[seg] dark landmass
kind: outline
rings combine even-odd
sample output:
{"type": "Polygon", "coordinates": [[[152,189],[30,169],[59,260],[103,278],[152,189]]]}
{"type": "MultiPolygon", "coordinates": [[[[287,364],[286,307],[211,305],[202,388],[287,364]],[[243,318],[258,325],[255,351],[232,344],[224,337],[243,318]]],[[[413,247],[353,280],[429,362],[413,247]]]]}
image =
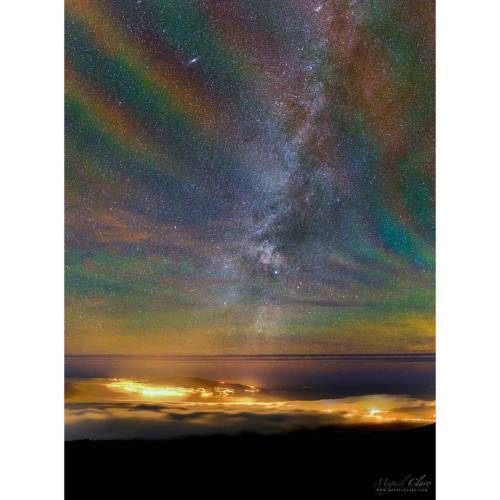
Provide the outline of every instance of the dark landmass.
{"type": "Polygon", "coordinates": [[[295,496],[311,499],[322,497],[334,499],[401,498],[435,498],[435,424],[415,429],[359,427],[355,428],[332,428],[299,431],[287,434],[196,437],[175,440],[157,441],[136,440],[124,441],[80,441],[66,442],[66,499],[88,497],[96,499],[132,497],[141,499],[158,498],[177,498],[187,495],[197,498],[242,498],[249,495],[262,498],[295,496]],[[391,486],[384,490],[384,484],[391,486]]]}

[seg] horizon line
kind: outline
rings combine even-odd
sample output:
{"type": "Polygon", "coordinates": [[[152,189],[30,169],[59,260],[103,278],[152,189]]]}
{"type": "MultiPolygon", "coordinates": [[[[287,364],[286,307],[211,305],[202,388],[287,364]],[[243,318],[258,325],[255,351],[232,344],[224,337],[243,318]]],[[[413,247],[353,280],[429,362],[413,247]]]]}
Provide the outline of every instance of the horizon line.
{"type": "Polygon", "coordinates": [[[281,358],[290,357],[294,358],[311,357],[412,357],[435,356],[436,352],[416,352],[408,353],[403,352],[401,353],[313,353],[274,353],[254,354],[256,353],[227,354],[223,353],[219,354],[129,354],[107,353],[93,354],[65,354],[64,358],[75,357],[126,357],[171,358],[219,358],[223,357],[230,358],[253,357],[283,357],[281,358]]]}

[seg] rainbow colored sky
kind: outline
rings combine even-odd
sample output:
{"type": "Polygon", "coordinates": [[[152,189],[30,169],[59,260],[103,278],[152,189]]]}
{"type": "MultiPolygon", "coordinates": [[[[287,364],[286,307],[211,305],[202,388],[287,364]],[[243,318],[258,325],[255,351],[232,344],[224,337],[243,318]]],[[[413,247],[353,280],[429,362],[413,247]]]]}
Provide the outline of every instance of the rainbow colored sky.
{"type": "Polygon", "coordinates": [[[435,239],[434,180],[434,6],[432,1],[222,0],[156,0],[120,1],[66,0],[66,350],[68,354],[213,354],[434,352],[435,239]]]}

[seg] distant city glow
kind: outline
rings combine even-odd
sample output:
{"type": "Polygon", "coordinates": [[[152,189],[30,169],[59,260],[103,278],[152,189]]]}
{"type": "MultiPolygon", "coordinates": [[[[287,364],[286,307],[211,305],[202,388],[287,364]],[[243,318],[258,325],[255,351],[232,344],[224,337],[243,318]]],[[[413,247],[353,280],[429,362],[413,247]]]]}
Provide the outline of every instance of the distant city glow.
{"type": "Polygon", "coordinates": [[[189,392],[186,388],[180,387],[171,387],[153,386],[146,384],[129,380],[120,380],[107,384],[106,386],[111,389],[132,393],[138,393],[144,396],[152,397],[165,396],[183,396],[189,392]]]}
{"type": "MultiPolygon", "coordinates": [[[[163,386],[126,379],[115,379],[111,382],[104,385],[109,389],[121,392],[138,394],[150,398],[175,397],[183,397],[191,395],[198,395],[205,398],[216,396],[220,396],[225,397],[234,394],[235,390],[229,387],[221,387],[215,386],[209,389],[202,387],[163,386]]],[[[259,389],[251,388],[247,392],[258,392],[259,389]]]]}
{"type": "MultiPolygon", "coordinates": [[[[435,402],[431,400],[421,400],[402,395],[390,395],[382,394],[330,399],[319,399],[313,400],[303,399],[283,398],[283,394],[274,394],[256,387],[227,382],[193,379],[190,385],[188,380],[182,385],[173,383],[121,378],[111,379],[88,379],[74,382],[75,391],[66,398],[68,404],[94,403],[105,406],[109,403],[123,405],[123,408],[138,401],[163,405],[157,416],[175,414],[203,414],[207,416],[216,413],[220,416],[226,414],[239,414],[243,420],[248,412],[256,416],[276,414],[301,416],[305,421],[320,421],[322,425],[337,425],[392,424],[424,425],[435,421],[435,402]]],[[[95,418],[95,413],[89,413],[87,418],[95,418]]],[[[76,414],[71,419],[81,419],[76,414]]],[[[122,414],[116,410],[120,418],[122,414]]]]}
{"type": "Polygon", "coordinates": [[[129,378],[86,378],[66,380],[66,429],[69,439],[89,439],[165,438],[204,434],[246,432],[279,432],[333,426],[398,426],[417,427],[433,423],[435,419],[435,401],[431,399],[419,399],[406,395],[376,394],[338,398],[308,399],[304,391],[282,391],[242,384],[237,380],[226,380],[223,385],[220,380],[196,378],[129,378]]]}

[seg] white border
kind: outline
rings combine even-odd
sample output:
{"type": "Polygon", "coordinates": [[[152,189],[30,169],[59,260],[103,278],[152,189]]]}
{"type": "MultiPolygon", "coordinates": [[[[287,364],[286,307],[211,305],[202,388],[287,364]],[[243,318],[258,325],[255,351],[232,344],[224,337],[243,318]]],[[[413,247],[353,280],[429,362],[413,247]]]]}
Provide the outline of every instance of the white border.
{"type": "Polygon", "coordinates": [[[0,206],[2,222],[1,266],[2,300],[0,362],[2,397],[0,454],[1,462],[0,499],[43,499],[58,500],[63,497],[63,187],[63,1],[51,0],[44,2],[9,2],[3,4],[0,19],[0,44],[2,48],[1,109],[1,129],[0,206]]]}
{"type": "Polygon", "coordinates": [[[494,0],[439,0],[437,14],[438,27],[437,50],[437,321],[437,500],[486,499],[498,498],[499,436],[499,321],[500,304],[498,290],[500,279],[498,262],[500,258],[499,161],[500,130],[498,126],[500,82],[499,64],[500,36],[500,4],[494,0]]]}

